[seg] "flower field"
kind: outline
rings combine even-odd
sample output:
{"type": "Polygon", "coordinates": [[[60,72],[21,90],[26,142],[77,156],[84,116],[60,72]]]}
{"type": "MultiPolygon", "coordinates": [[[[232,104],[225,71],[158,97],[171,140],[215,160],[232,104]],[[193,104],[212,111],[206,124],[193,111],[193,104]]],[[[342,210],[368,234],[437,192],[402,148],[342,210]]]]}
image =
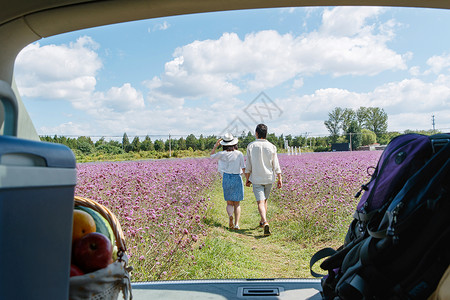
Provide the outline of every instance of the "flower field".
{"type": "MultiPolygon", "coordinates": [[[[130,263],[134,268],[133,281],[169,279],[175,278],[171,271],[182,260],[196,261],[191,251],[202,247],[202,237],[208,234],[208,227],[204,221],[211,202],[209,198],[213,186],[220,182],[217,170],[217,161],[207,158],[104,163],[94,163],[78,164],[78,181],[75,194],[95,200],[111,209],[119,219],[126,238],[130,263]]],[[[376,151],[368,152],[308,153],[300,155],[279,155],[280,164],[282,169],[284,187],[280,190],[273,189],[270,201],[279,207],[280,212],[270,216],[272,223],[283,227],[293,241],[325,242],[342,238],[357,202],[353,197],[360,185],[368,180],[367,167],[375,166],[381,152],[376,151]]]]}
{"type": "Polygon", "coordinates": [[[364,151],[360,152],[339,152],[305,153],[301,155],[278,155],[283,174],[283,190],[273,190],[272,200],[277,202],[283,209],[283,214],[277,215],[277,221],[282,223],[287,229],[291,228],[290,236],[293,240],[322,241],[336,240],[343,241],[343,237],[359,200],[353,197],[361,185],[370,179],[369,172],[371,174],[381,154],[381,151],[364,151]]]}
{"type": "Polygon", "coordinates": [[[202,234],[206,234],[205,226],[202,221],[208,208],[208,198],[205,191],[217,178],[217,167],[211,159],[177,159],[138,162],[92,163],[78,165],[78,181],[75,194],[92,199],[108,207],[119,219],[124,232],[128,249],[129,263],[134,267],[133,280],[155,280],[170,277],[171,266],[176,263],[181,257],[189,255],[192,246],[202,234]]]}

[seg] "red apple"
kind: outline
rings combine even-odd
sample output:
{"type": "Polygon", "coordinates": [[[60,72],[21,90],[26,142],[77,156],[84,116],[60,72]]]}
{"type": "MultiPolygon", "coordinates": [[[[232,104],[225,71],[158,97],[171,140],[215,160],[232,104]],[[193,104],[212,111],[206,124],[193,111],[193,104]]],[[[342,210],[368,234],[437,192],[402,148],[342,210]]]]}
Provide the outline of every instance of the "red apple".
{"type": "Polygon", "coordinates": [[[88,273],[104,268],[110,264],[112,260],[112,253],[113,249],[112,245],[110,241],[104,234],[93,232],[86,235],[79,239],[74,243],[72,251],[73,259],[73,263],[79,267],[86,273],[88,273]]]}
{"type": "Polygon", "coordinates": [[[73,264],[71,264],[70,273],[70,277],[84,275],[84,272],[77,266],[73,264]]]}

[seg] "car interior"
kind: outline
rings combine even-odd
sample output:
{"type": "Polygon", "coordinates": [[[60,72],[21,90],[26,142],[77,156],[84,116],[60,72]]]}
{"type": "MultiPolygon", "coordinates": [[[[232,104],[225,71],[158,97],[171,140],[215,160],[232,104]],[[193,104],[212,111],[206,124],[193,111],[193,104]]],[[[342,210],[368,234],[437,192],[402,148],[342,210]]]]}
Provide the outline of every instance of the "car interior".
{"type": "MultiPolygon", "coordinates": [[[[450,9],[450,1],[440,0],[283,0],[276,1],[262,0],[198,0],[192,1],[182,0],[23,0],[10,1],[0,0],[0,39],[1,43],[0,60],[0,141],[0,257],[4,258],[0,273],[0,299],[67,299],[69,286],[70,243],[66,234],[71,232],[74,189],[76,182],[76,162],[74,156],[67,148],[58,146],[50,147],[41,142],[31,119],[20,98],[14,79],[14,65],[16,57],[24,47],[43,38],[73,31],[106,25],[138,20],[197,13],[261,8],[323,6],[387,6],[450,9]],[[59,228],[51,236],[45,231],[50,227],[59,228]],[[31,233],[30,223],[35,227],[31,233]]],[[[131,282],[133,299],[321,299],[321,287],[319,279],[294,278],[290,279],[253,278],[249,279],[131,282]]]]}

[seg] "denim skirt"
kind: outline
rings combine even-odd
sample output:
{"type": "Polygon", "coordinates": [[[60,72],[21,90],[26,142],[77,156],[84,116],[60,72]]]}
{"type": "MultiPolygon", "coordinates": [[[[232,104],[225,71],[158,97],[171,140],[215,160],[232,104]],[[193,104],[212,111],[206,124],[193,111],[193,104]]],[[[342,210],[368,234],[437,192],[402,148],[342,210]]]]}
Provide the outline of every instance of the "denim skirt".
{"type": "Polygon", "coordinates": [[[243,182],[240,174],[233,174],[223,173],[223,179],[222,184],[224,196],[224,200],[229,201],[239,201],[243,200],[244,194],[244,189],[243,182]]]}

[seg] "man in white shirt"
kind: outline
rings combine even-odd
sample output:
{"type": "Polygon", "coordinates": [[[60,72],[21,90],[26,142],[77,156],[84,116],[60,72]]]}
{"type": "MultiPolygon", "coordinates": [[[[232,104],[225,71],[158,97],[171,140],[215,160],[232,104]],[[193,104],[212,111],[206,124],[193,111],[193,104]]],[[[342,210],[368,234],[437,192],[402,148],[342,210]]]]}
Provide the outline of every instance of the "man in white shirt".
{"type": "Polygon", "coordinates": [[[255,132],[256,140],[248,145],[247,150],[247,158],[245,171],[246,179],[246,186],[253,185],[253,192],[257,201],[258,209],[261,217],[260,226],[264,228],[264,235],[270,235],[271,233],[266,217],[267,211],[267,203],[272,185],[276,178],[278,179],[277,184],[278,189],[282,187],[281,169],[279,163],[277,155],[277,149],[275,145],[266,140],[267,134],[267,126],[264,124],[258,124],[255,132]]]}

